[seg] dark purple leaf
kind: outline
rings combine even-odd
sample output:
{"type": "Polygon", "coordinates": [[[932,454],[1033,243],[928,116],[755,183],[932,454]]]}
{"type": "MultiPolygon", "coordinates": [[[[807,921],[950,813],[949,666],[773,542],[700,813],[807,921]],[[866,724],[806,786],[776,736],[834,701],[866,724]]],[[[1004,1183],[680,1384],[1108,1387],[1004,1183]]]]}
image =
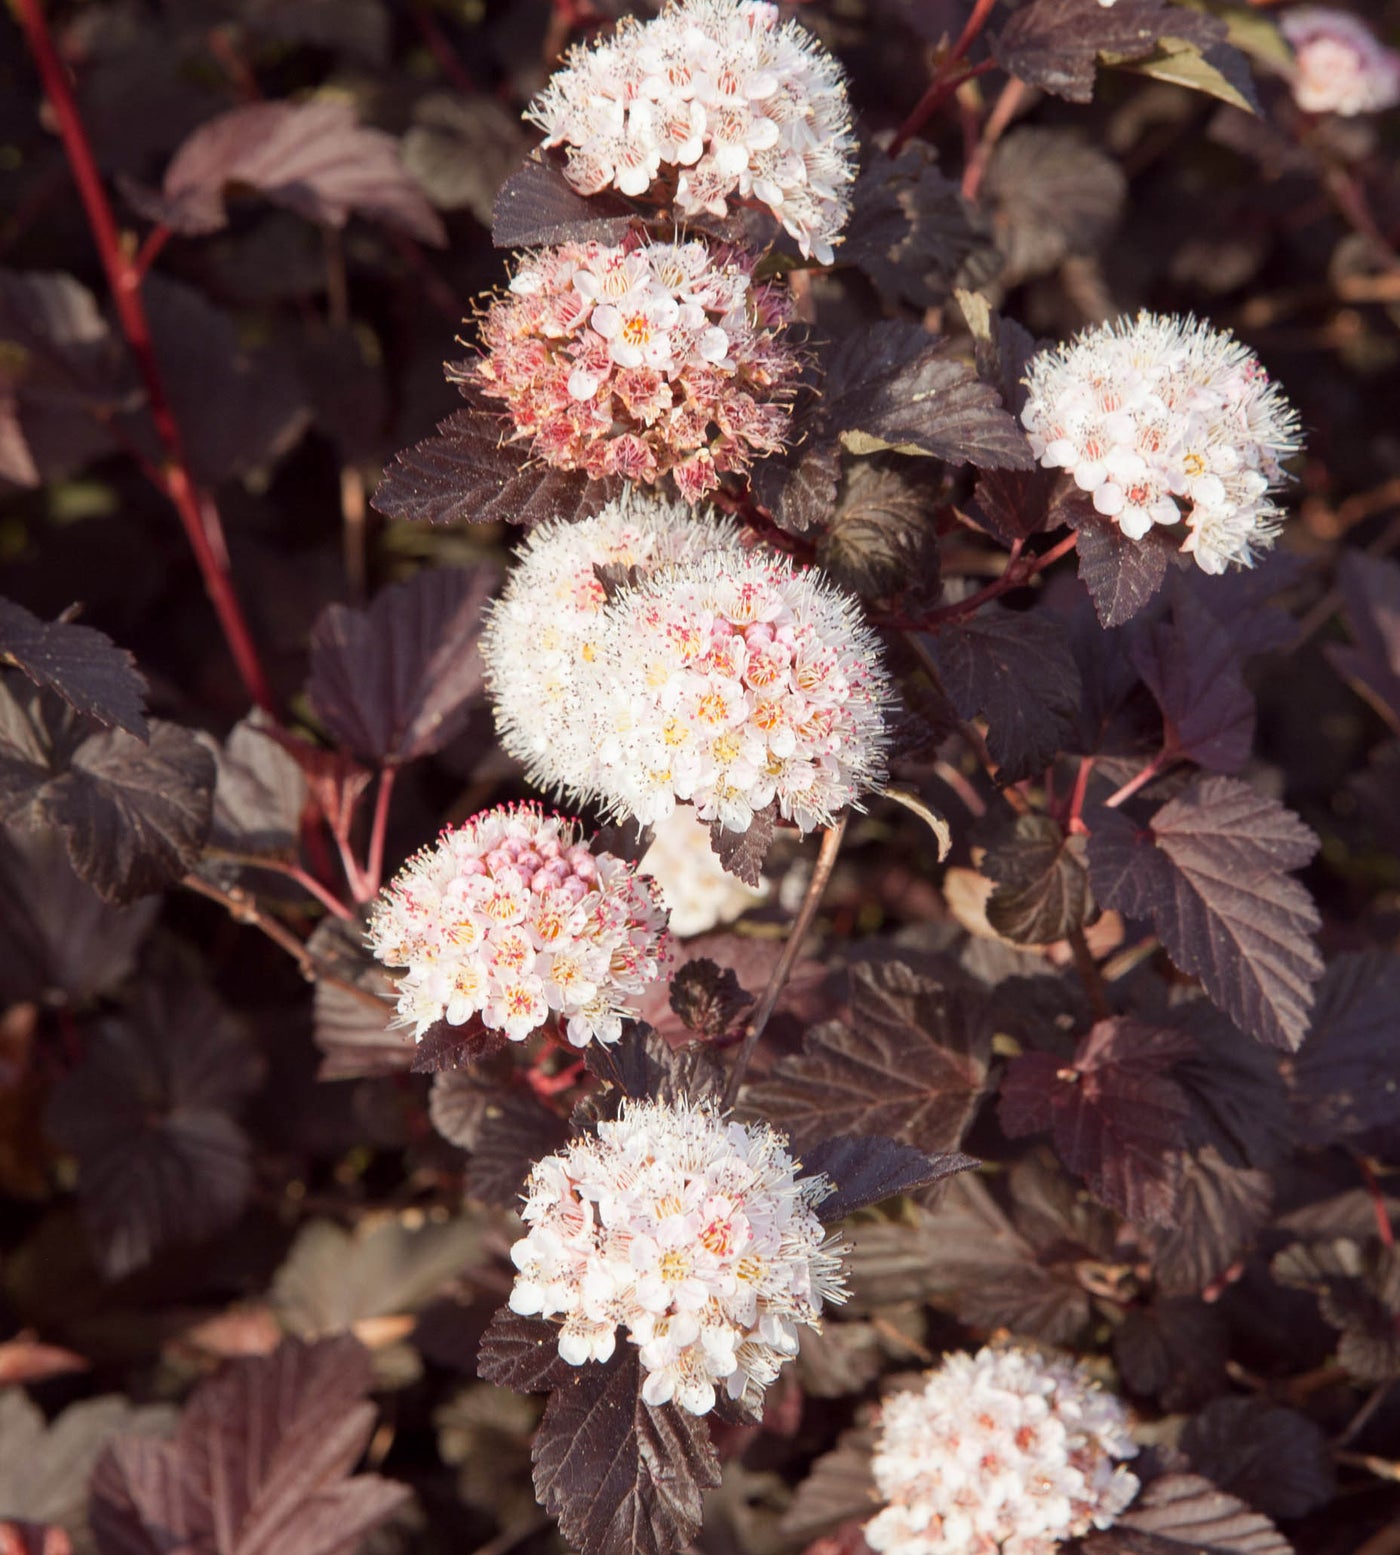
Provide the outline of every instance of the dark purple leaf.
{"type": "Polygon", "coordinates": [[[747,1110],[787,1130],[799,1151],[807,1151],[835,1134],[883,1134],[932,1155],[957,1149],[984,1087],[990,1039],[983,1022],[980,996],[966,989],[921,976],[895,960],[880,965],[860,964],[852,969],[849,1024],[834,1021],[815,1026],[806,1034],[801,1055],[779,1058],[768,1079],[746,1090],[747,1110]]]}
{"type": "Polygon", "coordinates": [[[689,1030],[702,1037],[717,1038],[725,1035],[743,1012],[753,1005],[755,998],[741,987],[732,969],[722,968],[709,958],[700,958],[683,964],[671,979],[669,997],[670,1007],[689,1030]]]}
{"type": "Polygon", "coordinates": [[[1062,510],[1064,496],[1072,495],[1053,471],[1037,469],[1033,471],[1004,470],[979,472],[974,494],[973,515],[986,530],[1008,546],[1042,531],[1055,528],[1068,519],[1062,510]]]}
{"type": "Polygon", "coordinates": [[[1071,131],[1026,125],[999,141],[988,165],[983,187],[983,200],[992,217],[992,231],[1007,265],[999,280],[1006,286],[1056,270],[1069,256],[1097,254],[1117,224],[1127,191],[1127,180],[1118,162],[1071,131]]]}
{"type": "Polygon", "coordinates": [[[591,1072],[614,1087],[620,1095],[636,1099],[658,1099],[671,1103],[716,1098],[723,1092],[728,1075],[715,1049],[708,1041],[688,1042],[674,1048],[645,1022],[629,1021],[619,1042],[611,1045],[593,1044],[586,1050],[586,1062],[591,1072]]]}
{"type": "Polygon", "coordinates": [[[986,907],[988,921],[997,932],[1016,943],[1031,945],[1051,943],[1082,927],[1091,903],[1084,861],[1083,838],[1067,838],[1054,820],[1047,816],[1028,814],[1016,818],[1011,834],[988,849],[981,872],[996,883],[986,907]]]}
{"type": "Polygon", "coordinates": [[[213,757],[190,732],[173,724],[153,721],[147,743],[119,729],[94,733],[51,694],[0,683],[0,823],[30,827],[52,827],[64,833],[73,867],[107,902],[123,904],[170,884],[195,863],[210,826],[215,769],[213,757]]]}
{"type": "Polygon", "coordinates": [[[557,166],[536,156],[501,184],[492,213],[492,242],[499,248],[526,248],[572,241],[616,244],[625,236],[631,224],[633,206],[621,196],[608,192],[586,198],[573,189],[557,166]]]}
{"type": "Polygon", "coordinates": [[[535,1162],[561,1148],[569,1134],[565,1120],[549,1110],[528,1088],[465,1070],[449,1070],[435,1074],[430,1099],[430,1115],[435,1126],[446,1139],[469,1152],[467,1187],[469,1196],[497,1206],[516,1207],[527,1175],[535,1162]]]}
{"type": "Polygon", "coordinates": [[[838,446],[823,442],[809,442],[795,450],[787,460],[771,458],[757,462],[751,474],[754,497],[770,513],[778,527],[792,534],[803,534],[826,525],[834,513],[841,476],[841,454],[838,446]]]}
{"type": "Polygon", "coordinates": [[[478,1375],[485,1381],[519,1393],[544,1393],[569,1384],[579,1372],[561,1358],[558,1349],[558,1329],[538,1318],[520,1317],[505,1306],[496,1312],[482,1337],[477,1362],[478,1375]]]}
{"type": "Polygon", "coordinates": [[[489,412],[458,411],[438,425],[438,435],[400,453],[386,468],[370,504],[389,519],[440,524],[506,522],[528,527],[549,520],[575,519],[589,516],[618,495],[622,484],[616,480],[591,481],[580,472],[565,472],[541,463],[528,461],[525,453],[504,443],[504,422],[489,412]]]}
{"type": "Polygon", "coordinates": [[[1298,637],[1298,625],[1279,597],[1303,582],[1310,570],[1305,558],[1276,548],[1255,561],[1254,566],[1231,570],[1220,576],[1210,576],[1196,567],[1172,572],[1170,598],[1187,592],[1231,637],[1240,660],[1293,647],[1298,637]]]}
{"type": "Polygon", "coordinates": [[[1128,1392],[1155,1400],[1165,1412],[1191,1410],[1228,1389],[1226,1366],[1229,1355],[1229,1333],[1218,1306],[1194,1296],[1159,1298],[1146,1307],[1131,1307],[1113,1333],[1113,1357],[1128,1392]]]}
{"type": "Polygon", "coordinates": [[[419,1038],[414,1049],[410,1069],[415,1074],[436,1074],[453,1071],[482,1061],[503,1049],[508,1039],[503,1031],[486,1027],[479,1017],[474,1017],[463,1025],[455,1026],[444,1020],[438,1021],[419,1038]]]}
{"type": "Polygon", "coordinates": [[[1338,569],[1338,580],[1354,645],[1327,644],[1325,651],[1334,668],[1366,699],[1395,730],[1400,731],[1400,564],[1352,550],[1345,553],[1338,569]]]}
{"type": "Polygon", "coordinates": [[[871,1466],[875,1438],[869,1429],[859,1428],[844,1432],[834,1449],[815,1460],[806,1479],[799,1485],[782,1520],[782,1531],[788,1540],[807,1546],[826,1530],[854,1518],[868,1518],[879,1504],[871,1466]]]}
{"type": "Polygon", "coordinates": [[[982,715],[988,723],[987,742],[1002,782],[1014,782],[1042,771],[1068,738],[1077,720],[1081,691],[1080,675],[1064,629],[1057,618],[1044,611],[1015,613],[993,604],[925,639],[937,666],[942,683],[962,719],[982,715]]]}
{"type": "Polygon", "coordinates": [[[1192,1467],[1223,1491],[1236,1496],[1273,1519],[1295,1519],[1330,1501],[1335,1491],[1335,1477],[1327,1438],[1316,1424],[1298,1412],[1259,1397],[1217,1399],[1186,1424],[1180,1444],[1192,1467]]]}
{"type": "Polygon", "coordinates": [[[822,1330],[803,1328],[799,1334],[799,1353],[796,1365],[796,1379],[805,1397],[838,1398],[862,1392],[883,1370],[884,1355],[880,1332],[873,1323],[839,1320],[824,1315],[822,1330]]]}
{"type": "Polygon", "coordinates": [[[297,854],[301,815],[307,799],[307,781],[295,758],[270,734],[261,714],[254,714],[237,723],[218,752],[213,821],[209,841],[210,851],[291,859],[297,854]]]}
{"type": "Polygon", "coordinates": [[[1400,1374],[1400,1251],[1373,1240],[1363,1244],[1344,1238],[1329,1241],[1297,1244],[1275,1255],[1269,1270],[1278,1283],[1311,1291],[1317,1296],[1321,1315],[1339,1334],[1338,1359],[1357,1381],[1372,1387],[1388,1383],[1400,1374]]]}
{"type": "Polygon", "coordinates": [[[1159,527],[1155,527],[1141,540],[1128,539],[1113,521],[1078,503],[1066,513],[1077,532],[1078,574],[1092,598],[1100,625],[1106,628],[1119,627],[1138,613],[1160,589],[1179,546],[1159,527]]]}
{"type": "Polygon", "coordinates": [[[1091,1533],[1083,1542],[1084,1555],[1293,1555],[1293,1548],[1268,1519],[1196,1474],[1172,1473],[1153,1481],[1107,1533],[1091,1533]]]}
{"type": "Polygon", "coordinates": [[[226,193],[231,186],[250,189],[320,225],[342,228],[353,212],[439,247],[447,241],[442,223],[400,161],[397,142],[384,132],[358,125],[353,105],[345,101],[320,100],[303,102],[256,102],[232,109],[201,125],[181,146],[167,168],[159,196],[128,185],[127,196],[142,214],[188,236],[211,233],[227,226],[226,193]]]}
{"type": "Polygon", "coordinates": [[[1309,895],[1286,873],[1310,861],[1318,841],[1295,814],[1241,782],[1225,777],[1201,777],[1156,813],[1147,831],[1140,831],[1118,811],[1096,811],[1089,846],[1090,878],[1099,903],[1137,918],[1151,920],[1173,960],[1182,970],[1199,977],[1211,999],[1244,1030],[1270,1046],[1295,1051],[1306,1033],[1313,997],[1312,985],[1323,969],[1311,936],[1319,922],[1309,895]]]}
{"type": "Polygon", "coordinates": [[[1194,596],[1183,589],[1176,591],[1168,620],[1154,622],[1133,644],[1133,662],[1163,711],[1166,748],[1208,769],[1228,773],[1240,771],[1252,753],[1255,725],[1255,701],[1244,680],[1235,644],[1228,632],[1194,596]]]}
{"type": "Polygon", "coordinates": [[[312,634],[308,699],[334,739],[364,760],[393,765],[415,760],[441,749],[461,732],[482,689],[484,673],[477,645],[482,608],[499,580],[493,568],[482,566],[469,570],[440,568],[418,572],[409,581],[384,589],[364,612],[336,603],[321,613],[312,634]]]}
{"type": "Polygon", "coordinates": [[[820,1218],[827,1223],[841,1219],[857,1210],[935,1183],[958,1172],[974,1169],[979,1162],[957,1151],[931,1155],[888,1137],[844,1135],[827,1139],[803,1150],[801,1176],[827,1175],[833,1191],[815,1207],[820,1218]]]}
{"type": "Polygon", "coordinates": [[[417,1051],[411,1030],[393,1027],[395,983],[368,951],[360,925],[328,917],[315,930],[307,944],[318,965],[335,974],[337,983],[319,977],[315,988],[313,1040],[323,1055],[317,1077],[323,1080],[355,1078],[409,1071],[417,1051]]]}
{"type": "Polygon", "coordinates": [[[1030,469],[1034,461],[1019,425],[1001,405],[997,393],[962,362],[946,354],[946,342],[910,322],[884,321],[840,341],[826,360],[825,397],[819,419],[853,454],[868,454],[887,449],[939,458],[953,464],[970,463],[980,468],[1030,469]]]}
{"type": "Polygon", "coordinates": [[[867,461],[855,461],[849,471],[833,520],[817,544],[817,564],[840,584],[853,592],[869,598],[904,594],[907,609],[923,598],[933,603],[939,589],[939,560],[928,489],[915,480],[907,479],[897,470],[867,461]]]}
{"type": "Polygon", "coordinates": [[[1273,1205],[1273,1184],[1266,1171],[1230,1166],[1211,1145],[1184,1158],[1177,1219],[1175,1225],[1149,1228],[1146,1236],[1158,1288],[1165,1295],[1199,1294],[1221,1276],[1246,1252],[1268,1219],[1273,1205]]]}
{"type": "Polygon", "coordinates": [[[771,801],[768,806],[754,813],[749,826],[744,832],[731,832],[719,819],[710,823],[711,847],[726,871],[754,889],[762,886],[762,867],[774,839],[776,828],[776,803],[771,801]]]}
{"type": "Polygon", "coordinates": [[[533,1447],[535,1488],[541,1505],[559,1520],[561,1535],[579,1555],[614,1555],[621,1549],[636,1555],[666,1555],[687,1545],[700,1528],[702,1492],[720,1483],[719,1461],[710,1440],[708,1422],[671,1404],[653,1408],[640,1399],[641,1369],[635,1346],[622,1345],[608,1364],[587,1363],[552,1394],[533,1447]]]}
{"type": "Polygon", "coordinates": [[[1250,1039],[1201,1000],[1175,1007],[1166,1023],[1180,1026],[1193,1040],[1197,1050],[1177,1064],[1173,1075],[1187,1095],[1192,1109],[1187,1125],[1187,1143],[1192,1150],[1211,1144],[1230,1166],[1272,1169],[1290,1152],[1294,1138],[1279,1054],[1250,1039]]]}
{"type": "Polygon", "coordinates": [[[1373,1129],[1393,1127],[1400,1118],[1400,1014],[1400,956],[1378,951],[1339,956],[1320,981],[1311,1029],[1293,1065],[1293,1107],[1304,1141],[1316,1147],[1363,1136],[1373,1129]]]}
{"type": "Polygon", "coordinates": [[[54,1139],[77,1157],[79,1201],[99,1265],[108,1278],[117,1278],[144,1264],[169,1243],[201,1242],[230,1226],[242,1212],[253,1182],[250,1144],[233,1116],[261,1078],[259,1056],[220,1004],[195,980],[168,983],[148,976],[130,1016],[105,1019],[93,1029],[84,1059],[55,1088],[47,1120],[54,1139]]]}
{"type": "Polygon", "coordinates": [[[98,630],[61,620],[48,624],[10,600],[0,599],[0,661],[16,665],[34,684],[57,693],[74,710],[108,727],[117,726],[143,741],[149,732],[144,713],[147,686],[131,655],[98,630]]]}
{"type": "Polygon", "coordinates": [[[257,35],[278,41],[343,52],[372,67],[383,67],[387,59],[391,29],[390,18],[381,0],[242,0],[238,12],[240,20],[257,35]]]}
{"type": "Polygon", "coordinates": [[[1142,59],[1152,53],[1163,36],[1207,46],[1225,37],[1223,25],[1203,15],[1157,0],[1119,0],[1109,8],[1094,0],[1033,0],[1018,11],[991,41],[992,56],[1003,69],[1030,85],[1079,103],[1092,101],[1096,60],[1105,55],[1116,61],[1142,59]]]}
{"type": "Polygon", "coordinates": [[[272,1355],[238,1360],[194,1391],[172,1442],[127,1437],[114,1442],[98,1463],[92,1483],[92,1523],[100,1555],[171,1555],[171,1550],[218,1551],[223,1555],[343,1555],[408,1499],[408,1487],[373,1475],[352,1475],[374,1428],[376,1409],[365,1397],[371,1384],[370,1356],[355,1339],[345,1336],[310,1345],[287,1339],[272,1355]]]}
{"type": "Polygon", "coordinates": [[[1073,1061],[1066,1063],[1047,1053],[1026,1053],[1012,1059],[1002,1083],[998,1116],[1011,1137],[1052,1129],[1057,1152],[1068,1168],[1084,1178],[1094,1195],[1132,1221],[1166,1223],[1173,1218],[1180,1181],[1180,1156],[1189,1102],[1167,1071],[1195,1047],[1185,1034],[1123,1017],[1100,1021],[1079,1043],[1073,1061]]]}

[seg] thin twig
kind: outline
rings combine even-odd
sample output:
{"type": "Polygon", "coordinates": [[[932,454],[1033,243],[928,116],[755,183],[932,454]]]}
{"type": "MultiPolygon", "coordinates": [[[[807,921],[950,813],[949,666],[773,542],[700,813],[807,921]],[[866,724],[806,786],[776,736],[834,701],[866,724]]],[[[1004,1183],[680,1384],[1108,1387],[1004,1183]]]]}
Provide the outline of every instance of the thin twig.
{"type": "Polygon", "coordinates": [[[1171,753],[1164,748],[1137,774],[1118,789],[1104,801],[1104,808],[1116,808],[1120,806],[1159,775],[1172,758],[1171,753]]]}
{"type": "Polygon", "coordinates": [[[1077,926],[1072,928],[1066,936],[1071,948],[1077,972],[1088,998],[1096,1020],[1106,1020],[1111,1014],[1111,1008],[1107,999],[1101,974],[1088,944],[1083,928],[1077,926]]]}
{"type": "Polygon", "coordinates": [[[743,1040],[729,1077],[722,1101],[723,1108],[732,1106],[759,1040],[770,1018],[812,923],[834,868],[847,823],[847,814],[843,815],[824,830],[820,851],[802,903],[781,954],[762,996],[745,1028],[743,1040]]]}
{"type": "Polygon", "coordinates": [[[1013,557],[999,577],[962,600],[933,610],[916,622],[899,623],[920,630],[935,630],[939,627],[959,621],[975,613],[982,605],[1024,584],[1075,548],[1079,532],[1072,531],[1047,551],[1032,555],[1013,553],[1013,557]]]}
{"type": "Polygon", "coordinates": [[[372,823],[365,873],[365,884],[370,895],[378,893],[382,878],[385,838],[390,805],[397,769],[386,765],[380,772],[372,823]]]}
{"type": "Polygon", "coordinates": [[[965,169],[962,182],[962,194],[970,201],[975,201],[994,148],[1021,106],[1028,88],[1020,78],[1012,76],[1006,83],[985,123],[981,134],[965,169]]]}
{"type": "Polygon", "coordinates": [[[343,921],[354,921],[355,915],[344,903],[299,864],[278,859],[251,856],[239,856],[238,863],[245,868],[260,868],[280,875],[293,881],[310,895],[331,914],[343,921]]]}
{"type": "Polygon", "coordinates": [[[1356,1438],[1384,1401],[1395,1379],[1391,1379],[1374,1388],[1366,1400],[1343,1429],[1333,1443],[1334,1447],[1343,1448],[1350,1442],[1356,1438]]]}
{"type": "MultiPolygon", "coordinates": [[[[896,157],[911,138],[919,132],[943,103],[956,94],[962,85],[996,67],[995,61],[988,60],[953,74],[939,73],[899,129],[890,144],[887,155],[896,157]]],[[[986,4],[986,0],[978,0],[979,6],[986,4]]],[[[944,66],[954,62],[951,57],[944,66]]]]}

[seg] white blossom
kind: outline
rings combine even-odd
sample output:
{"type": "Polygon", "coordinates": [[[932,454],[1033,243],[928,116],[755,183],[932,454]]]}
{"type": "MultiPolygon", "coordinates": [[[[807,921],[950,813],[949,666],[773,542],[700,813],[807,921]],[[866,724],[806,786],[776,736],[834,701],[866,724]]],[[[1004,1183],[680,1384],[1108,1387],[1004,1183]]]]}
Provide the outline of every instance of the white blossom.
{"type": "Polygon", "coordinates": [[[545,132],[545,147],[568,147],[566,177],[584,195],[612,187],[631,197],[643,196],[668,174],[675,179],[674,202],[683,215],[726,215],[731,199],[755,200],[769,207],[807,256],[828,264],[848,216],[855,147],[843,70],[829,52],[799,24],[781,21],[778,6],[755,0],[677,0],[645,24],[625,17],[608,40],[574,49],[526,114],[545,132]]]}
{"type": "Polygon", "coordinates": [[[655,880],[670,915],[670,932],[679,937],[696,936],[733,920],[766,898],[769,888],[753,889],[725,869],[711,844],[709,827],[697,819],[693,810],[680,807],[656,825],[653,842],[638,865],[639,871],[655,880]]]}
{"type": "Polygon", "coordinates": [[[619,1325],[639,1351],[646,1403],[672,1401],[697,1416],[713,1409],[720,1383],[730,1397],[756,1404],[785,1361],[798,1351],[798,1326],[818,1327],[822,1303],[845,1300],[837,1256],[812,1208],[832,1190],[825,1177],[799,1178],[783,1137],[766,1126],[725,1121],[711,1106],[623,1100],[620,1116],[536,1164],[526,1185],[523,1218],[530,1230],[510,1251],[518,1272],[508,1305],[519,1314],[559,1321],[559,1355],[572,1366],[610,1358],[619,1325]]]}
{"type": "Polygon", "coordinates": [[[1300,6],[1280,14],[1279,27],[1296,53],[1290,80],[1295,101],[1305,112],[1352,116],[1390,108],[1400,102],[1400,53],[1383,45],[1361,19],[1349,12],[1322,6],[1300,6]]]}
{"type": "Polygon", "coordinates": [[[678,800],[691,802],[703,821],[719,820],[730,831],[746,832],[756,812],[776,800],[778,813],[805,832],[823,825],[883,781],[887,718],[894,696],[877,641],[854,599],[813,569],[796,569],[784,558],[753,553],[741,556],[710,555],[657,573],[610,604],[585,696],[597,757],[597,798],[616,813],[653,825],[671,814],[678,800]]]}
{"type": "Polygon", "coordinates": [[[665,912],[653,885],[622,860],[578,842],[576,823],[527,804],[484,811],[462,826],[445,830],[437,842],[412,857],[374,905],[368,934],[374,953],[386,966],[407,968],[398,981],[398,1023],[414,1026],[416,1039],[440,1019],[459,1026],[474,1018],[520,1042],[554,1014],[560,1017],[570,1044],[617,1041],[623,1012],[668,968],[670,955],[665,912]]]}
{"type": "Polygon", "coordinates": [[[956,1352],[928,1376],[924,1389],[890,1396],[882,1409],[872,1468],[879,1497],[887,1504],[864,1529],[867,1543],[887,1555],[1049,1555],[1061,1541],[1109,1526],[1135,1496],[1139,1480],[1115,1461],[1136,1455],[1123,1403],[1098,1388],[1081,1365],[1017,1348],[985,1348],[974,1356],[956,1352]]]}
{"type": "Polygon", "coordinates": [[[521,549],[501,596],[491,609],[480,643],[500,742],[505,751],[524,763],[532,783],[549,791],[569,786],[580,794],[590,791],[594,755],[591,729],[580,715],[582,675],[596,656],[608,596],[594,568],[615,565],[647,575],[659,567],[716,552],[740,553],[739,531],[733,523],[707,509],[696,510],[630,486],[595,515],[577,522],[559,521],[534,528],[521,549]]]}
{"type": "Polygon", "coordinates": [[[1155,526],[1187,525],[1182,547],[1208,573],[1222,573],[1231,563],[1245,565],[1272,544],[1280,526],[1279,511],[1269,495],[1285,482],[1282,461],[1300,448],[1300,427],[1295,412],[1248,347],[1199,320],[1145,313],[1088,330],[1068,345],[1044,351],[1031,361],[1026,380],[1030,394],[1021,416],[1033,450],[1043,467],[1065,469],[1101,514],[1112,519],[1127,537],[1140,540],[1155,526]]]}

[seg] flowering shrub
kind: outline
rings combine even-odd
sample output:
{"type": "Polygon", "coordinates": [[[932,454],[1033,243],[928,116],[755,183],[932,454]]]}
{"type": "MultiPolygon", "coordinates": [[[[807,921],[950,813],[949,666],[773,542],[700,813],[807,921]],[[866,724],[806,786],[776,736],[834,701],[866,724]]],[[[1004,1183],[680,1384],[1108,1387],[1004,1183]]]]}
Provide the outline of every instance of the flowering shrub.
{"type": "Polygon", "coordinates": [[[1381,44],[1369,27],[1352,13],[1324,6],[1296,6],[1280,14],[1280,29],[1296,53],[1291,80],[1294,98],[1300,108],[1310,113],[1332,113],[1349,116],[1380,111],[1400,103],[1400,53],[1381,44]]]}
{"type": "Polygon", "coordinates": [[[745,470],[755,456],[777,452],[785,443],[798,358],[779,333],[788,320],[787,300],[774,288],[754,285],[747,257],[690,241],[614,247],[572,242],[524,257],[517,265],[507,294],[490,303],[480,323],[481,356],[465,368],[465,381],[506,405],[513,435],[549,464],[598,478],[617,475],[648,485],[670,473],[683,497],[692,502],[715,488],[724,472],[745,470]]]}
{"type": "Polygon", "coordinates": [[[652,1406],[671,1401],[697,1416],[714,1409],[718,1382],[731,1398],[756,1406],[786,1360],[798,1353],[798,1326],[817,1328],[822,1305],[845,1300],[839,1263],[812,1208],[831,1191],[823,1176],[799,1178],[783,1137],[765,1126],[725,1123],[709,1108],[625,1102],[618,1120],[599,1122],[595,1135],[537,1163],[527,1183],[523,1216],[530,1230],[510,1251],[518,1272],[509,1302],[512,1312],[563,1319],[558,1340],[560,1356],[572,1366],[611,1358],[619,1325],[637,1347],[646,1376],[641,1395],[652,1406]]]}
{"type": "Polygon", "coordinates": [[[884,1555],[1052,1555],[1062,1541],[1110,1526],[1136,1494],[1140,1482],[1116,1461],[1136,1455],[1123,1405],[1092,1382],[1083,1367],[1018,1348],[985,1349],[972,1356],[954,1353],[929,1375],[922,1390],[895,1394],[882,1405],[872,1468],[879,1497],[887,1505],[865,1527],[866,1542],[884,1555]]]}
{"type": "Polygon", "coordinates": [[[485,812],[416,854],[375,905],[369,934],[375,955],[388,966],[408,968],[398,980],[398,1015],[419,1036],[441,1019],[458,1026],[475,1017],[519,1043],[557,1013],[573,1046],[618,1041],[627,1002],[661,976],[669,960],[664,911],[652,889],[626,862],[576,840],[575,824],[525,804],[485,812]]]}
{"type": "Polygon", "coordinates": [[[1175,526],[1184,520],[1188,531],[1182,546],[1205,572],[1219,575],[1232,563],[1246,565],[1273,544],[1281,525],[1270,493],[1284,482],[1281,461],[1299,449],[1298,417],[1246,346],[1198,321],[1145,314],[1083,333],[1071,345],[1037,355],[1030,365],[1022,419],[1037,457],[1046,468],[1065,468],[1079,489],[1091,494],[1095,510],[1114,521],[1125,536],[1140,541],[1154,525],[1175,526]]]}
{"type": "Polygon", "coordinates": [[[759,0],[673,0],[656,19],[641,24],[626,17],[608,40],[575,49],[530,108],[528,117],[546,132],[545,147],[567,146],[566,178],[585,196],[613,187],[628,196],[645,196],[664,177],[680,216],[726,215],[735,198],[765,204],[798,242],[803,255],[829,265],[849,213],[849,186],[854,178],[854,142],[843,71],[834,58],[797,22],[781,22],[778,7],[759,0]]]}

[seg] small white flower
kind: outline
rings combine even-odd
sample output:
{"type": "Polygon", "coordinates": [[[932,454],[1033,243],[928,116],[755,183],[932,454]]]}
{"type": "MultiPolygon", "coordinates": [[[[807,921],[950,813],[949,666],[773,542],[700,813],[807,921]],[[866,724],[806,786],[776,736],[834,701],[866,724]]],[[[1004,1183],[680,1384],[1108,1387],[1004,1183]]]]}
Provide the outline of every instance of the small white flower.
{"type": "Polygon", "coordinates": [[[1382,110],[1400,103],[1400,53],[1384,46],[1362,20],[1349,12],[1321,6],[1303,6],[1281,13],[1279,27],[1295,52],[1295,66],[1291,76],[1292,93],[1300,109],[1313,113],[1331,112],[1348,117],[1382,110]]]}
{"type": "Polygon", "coordinates": [[[712,1410],[719,1390],[755,1405],[786,1359],[796,1353],[798,1325],[818,1328],[821,1305],[845,1300],[837,1255],[813,1209],[832,1190],[824,1177],[799,1178],[783,1137],[766,1126],[726,1122],[711,1106],[624,1101],[620,1116],[536,1165],[527,1183],[522,1217],[530,1231],[510,1249],[518,1273],[508,1304],[519,1314],[559,1320],[559,1354],[572,1366],[611,1356],[619,1325],[637,1348],[645,1374],[643,1398],[653,1406],[672,1401],[695,1415],[712,1410]]]}
{"type": "Polygon", "coordinates": [[[694,937],[731,921],[767,897],[767,888],[756,891],[725,870],[711,845],[709,829],[688,809],[678,809],[655,827],[654,841],[638,865],[639,871],[655,879],[670,914],[670,931],[678,937],[694,937]]]}
{"type": "Polygon", "coordinates": [[[1051,1555],[1062,1541],[1110,1526],[1137,1493],[1138,1479],[1115,1461],[1136,1455],[1123,1403],[1097,1386],[1082,1366],[1017,1348],[985,1348],[974,1356],[955,1352],[928,1376],[924,1390],[895,1394],[883,1404],[872,1466],[878,1492],[886,1506],[863,1530],[869,1546],[888,1555],[1051,1555]]]}
{"type": "Polygon", "coordinates": [[[1021,416],[1033,451],[1044,467],[1066,469],[1079,489],[1091,495],[1095,510],[1113,520],[1128,538],[1141,539],[1155,526],[1188,526],[1182,546],[1206,572],[1219,573],[1232,564],[1249,565],[1256,553],[1270,547],[1279,529],[1278,509],[1268,495],[1284,484],[1283,460],[1300,448],[1299,419],[1276,385],[1271,384],[1254,354],[1228,334],[1195,319],[1144,314],[1087,330],[1068,345],[1045,351],[1032,360],[1026,380],[1030,392],[1021,416]]]}
{"type": "Polygon", "coordinates": [[[479,1015],[484,1025],[520,1042],[557,1013],[573,1046],[618,1040],[622,1010],[665,972],[670,959],[666,914],[653,885],[622,860],[579,843],[575,824],[528,804],[485,811],[412,857],[372,908],[369,935],[374,954],[388,966],[407,968],[399,980],[398,1021],[415,1026],[415,1038],[441,1019],[458,1026],[479,1015]]]}
{"type": "Polygon", "coordinates": [[[644,195],[665,168],[680,170],[674,199],[682,214],[726,215],[731,197],[764,202],[799,244],[803,254],[828,264],[849,213],[855,146],[843,70],[826,49],[796,22],[782,22],[777,6],[757,0],[673,0],[658,17],[642,24],[625,17],[610,39],[574,49],[526,114],[546,133],[545,147],[568,147],[566,175],[575,188],[588,195],[610,186],[633,198],[644,195]]]}

